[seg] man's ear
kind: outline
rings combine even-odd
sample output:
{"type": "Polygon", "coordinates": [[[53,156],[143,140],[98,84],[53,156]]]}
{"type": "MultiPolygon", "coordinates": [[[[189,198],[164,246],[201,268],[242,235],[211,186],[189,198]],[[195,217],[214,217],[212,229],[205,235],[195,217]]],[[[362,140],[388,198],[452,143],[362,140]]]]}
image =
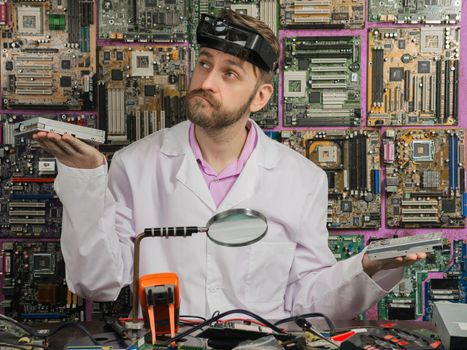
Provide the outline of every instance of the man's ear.
{"type": "Polygon", "coordinates": [[[271,97],[274,90],[272,84],[267,83],[265,84],[261,84],[258,89],[254,98],[250,105],[250,112],[256,112],[262,109],[268,102],[271,97]]]}

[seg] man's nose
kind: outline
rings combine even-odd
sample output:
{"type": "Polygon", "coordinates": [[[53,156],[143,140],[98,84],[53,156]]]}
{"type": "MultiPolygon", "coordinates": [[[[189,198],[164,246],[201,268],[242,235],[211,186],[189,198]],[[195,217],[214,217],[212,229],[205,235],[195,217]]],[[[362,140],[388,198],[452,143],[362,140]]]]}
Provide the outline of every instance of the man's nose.
{"type": "Polygon", "coordinates": [[[211,71],[204,75],[200,88],[202,88],[201,89],[213,92],[217,90],[218,85],[217,84],[217,80],[216,73],[213,71],[211,71]]]}

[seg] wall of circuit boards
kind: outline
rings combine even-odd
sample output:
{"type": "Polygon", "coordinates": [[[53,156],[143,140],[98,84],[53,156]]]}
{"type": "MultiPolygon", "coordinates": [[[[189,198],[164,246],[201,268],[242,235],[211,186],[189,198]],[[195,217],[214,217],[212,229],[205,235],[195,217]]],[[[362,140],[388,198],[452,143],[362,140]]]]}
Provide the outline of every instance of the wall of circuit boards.
{"type": "Polygon", "coordinates": [[[225,7],[259,18],[269,25],[278,36],[281,46],[279,71],[273,82],[276,93],[266,107],[251,117],[272,137],[295,150],[321,167],[327,173],[329,190],[328,209],[329,246],[339,261],[361,251],[370,239],[442,231],[445,238],[443,249],[406,270],[404,279],[391,293],[360,318],[404,319],[431,318],[431,303],[437,299],[467,303],[467,240],[465,228],[467,197],[465,186],[465,128],[467,124],[467,17],[467,1],[455,0],[432,1],[408,0],[394,2],[354,0],[301,1],[207,0],[190,1],[176,0],[0,0],[0,83],[1,89],[0,124],[0,312],[25,320],[55,320],[98,319],[106,315],[123,316],[128,314],[131,296],[126,288],[116,303],[91,303],[67,290],[59,244],[62,207],[53,190],[56,161],[27,138],[14,137],[13,124],[37,115],[105,130],[108,142],[99,148],[110,159],[115,151],[157,130],[174,125],[185,119],[185,99],[191,70],[197,57],[194,35],[200,13],[216,14],[225,7]]]}

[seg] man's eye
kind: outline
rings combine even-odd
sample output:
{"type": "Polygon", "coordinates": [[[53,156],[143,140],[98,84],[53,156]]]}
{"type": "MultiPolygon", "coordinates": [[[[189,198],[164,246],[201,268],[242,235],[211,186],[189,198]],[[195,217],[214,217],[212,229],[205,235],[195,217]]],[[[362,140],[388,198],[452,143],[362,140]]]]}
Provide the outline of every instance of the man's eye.
{"type": "Polygon", "coordinates": [[[236,77],[237,77],[237,74],[233,71],[227,71],[226,74],[228,77],[233,77],[231,78],[236,77]]]}

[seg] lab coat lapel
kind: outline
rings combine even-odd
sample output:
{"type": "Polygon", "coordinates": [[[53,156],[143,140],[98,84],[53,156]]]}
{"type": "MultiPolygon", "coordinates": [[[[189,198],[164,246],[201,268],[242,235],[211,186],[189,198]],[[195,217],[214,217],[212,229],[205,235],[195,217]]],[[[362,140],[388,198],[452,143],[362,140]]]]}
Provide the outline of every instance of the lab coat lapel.
{"type": "Polygon", "coordinates": [[[214,201],[205,180],[204,179],[194,156],[192,152],[191,153],[187,152],[185,155],[176,177],[178,181],[182,183],[191,191],[207,206],[214,212],[216,208],[214,201]]]}
{"type": "Polygon", "coordinates": [[[224,199],[221,203],[217,210],[218,212],[226,210],[234,207],[241,202],[246,200],[255,194],[259,185],[259,176],[261,169],[257,162],[257,152],[253,152],[244,167],[240,175],[237,179],[232,187],[224,199]]]}
{"type": "Polygon", "coordinates": [[[176,174],[176,179],[182,183],[188,189],[200,199],[213,213],[216,209],[214,201],[199,168],[192,150],[189,144],[188,137],[190,122],[185,121],[169,129],[166,137],[161,148],[161,152],[170,157],[184,157],[176,174]]]}

